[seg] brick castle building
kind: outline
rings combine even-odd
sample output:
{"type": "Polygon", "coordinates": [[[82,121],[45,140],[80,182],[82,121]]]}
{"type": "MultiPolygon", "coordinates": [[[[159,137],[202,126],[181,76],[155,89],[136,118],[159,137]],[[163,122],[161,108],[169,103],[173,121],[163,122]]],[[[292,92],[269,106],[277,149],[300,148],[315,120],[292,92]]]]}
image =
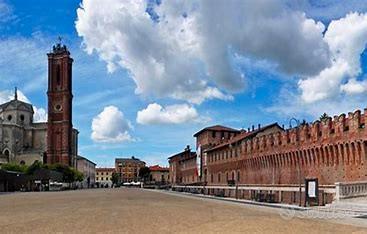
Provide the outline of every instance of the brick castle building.
{"type": "Polygon", "coordinates": [[[183,152],[169,158],[171,180],[172,184],[192,185],[199,184],[210,186],[226,186],[231,183],[243,188],[240,194],[245,198],[251,198],[251,192],[266,190],[271,193],[275,193],[279,202],[294,203],[301,199],[297,186],[302,190],[302,198],[305,190],[304,184],[306,179],[311,178],[317,179],[324,204],[332,201],[337,191],[336,184],[363,181],[367,181],[367,132],[365,125],[367,118],[367,109],[363,114],[359,110],[347,115],[342,114],[333,118],[326,116],[312,123],[304,123],[294,128],[284,129],[275,123],[264,127],[253,128],[248,131],[243,130],[239,131],[229,130],[225,127],[217,126],[205,128],[194,135],[196,139],[198,152],[196,156],[188,157],[183,152]],[[246,190],[246,186],[256,187],[255,191],[246,190]]]}

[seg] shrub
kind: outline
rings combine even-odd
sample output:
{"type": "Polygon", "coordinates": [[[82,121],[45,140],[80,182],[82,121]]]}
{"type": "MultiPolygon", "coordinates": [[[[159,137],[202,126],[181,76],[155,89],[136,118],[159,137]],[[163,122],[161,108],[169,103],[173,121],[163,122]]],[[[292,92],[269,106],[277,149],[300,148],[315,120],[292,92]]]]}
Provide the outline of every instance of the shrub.
{"type": "Polygon", "coordinates": [[[1,169],[9,171],[23,172],[23,173],[27,171],[28,167],[25,165],[21,165],[13,163],[6,163],[8,164],[3,164],[1,165],[1,169]]]}

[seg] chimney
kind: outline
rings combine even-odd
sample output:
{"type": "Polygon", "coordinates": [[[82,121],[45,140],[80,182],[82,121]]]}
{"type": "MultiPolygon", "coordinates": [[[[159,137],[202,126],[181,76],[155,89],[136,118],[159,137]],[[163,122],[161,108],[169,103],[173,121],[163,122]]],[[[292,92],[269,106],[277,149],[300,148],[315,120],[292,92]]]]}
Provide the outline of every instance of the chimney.
{"type": "Polygon", "coordinates": [[[252,126],[252,131],[256,130],[255,129],[255,126],[253,124],[252,126]]]}
{"type": "Polygon", "coordinates": [[[261,124],[258,124],[258,130],[260,130],[261,126],[261,124]]]}
{"type": "MultiPolygon", "coordinates": [[[[248,132],[250,132],[250,127],[248,127],[248,132]]],[[[366,113],[367,113],[367,112],[366,111],[366,113]]]]}

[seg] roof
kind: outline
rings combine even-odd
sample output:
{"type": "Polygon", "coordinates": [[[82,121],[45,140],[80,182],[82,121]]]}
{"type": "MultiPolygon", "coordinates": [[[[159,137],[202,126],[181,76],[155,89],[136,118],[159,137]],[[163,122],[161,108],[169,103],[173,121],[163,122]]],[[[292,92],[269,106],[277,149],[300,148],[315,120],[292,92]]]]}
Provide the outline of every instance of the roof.
{"type": "Polygon", "coordinates": [[[234,132],[238,133],[241,131],[233,128],[227,127],[220,125],[215,125],[213,126],[207,127],[201,130],[194,134],[194,138],[195,137],[201,133],[205,131],[223,131],[234,132]]]}
{"type": "Polygon", "coordinates": [[[18,99],[14,99],[10,101],[2,104],[0,106],[0,111],[3,111],[8,109],[13,110],[19,110],[21,106],[25,108],[23,109],[32,113],[34,113],[33,106],[31,104],[21,101],[18,100],[18,99]]]}
{"type": "Polygon", "coordinates": [[[253,131],[247,132],[242,132],[238,135],[225,142],[215,146],[206,150],[207,152],[223,147],[234,143],[244,139],[246,138],[250,138],[254,137],[259,133],[273,127],[279,127],[277,128],[284,129],[277,124],[279,123],[272,123],[272,124],[262,127],[253,131]]]}
{"type": "Polygon", "coordinates": [[[136,158],[133,156],[130,158],[117,158],[115,159],[115,163],[128,163],[126,162],[135,163],[144,163],[145,165],[145,162],[140,160],[141,159],[136,158]]]}
{"type": "Polygon", "coordinates": [[[79,155],[75,158],[78,160],[85,160],[95,165],[97,165],[97,164],[86,158],[82,156],[79,155]]]}
{"type": "MultiPolygon", "coordinates": [[[[170,159],[171,159],[175,157],[179,157],[185,154],[186,153],[188,152],[185,150],[181,152],[176,154],[169,157],[167,158],[170,159]]],[[[190,157],[189,158],[196,156],[196,152],[190,152],[190,157]]]]}
{"type": "Polygon", "coordinates": [[[150,171],[167,171],[170,170],[166,167],[162,167],[158,165],[154,165],[149,167],[150,171]]]}
{"type": "Polygon", "coordinates": [[[115,168],[96,168],[96,171],[115,171],[115,168]]]}

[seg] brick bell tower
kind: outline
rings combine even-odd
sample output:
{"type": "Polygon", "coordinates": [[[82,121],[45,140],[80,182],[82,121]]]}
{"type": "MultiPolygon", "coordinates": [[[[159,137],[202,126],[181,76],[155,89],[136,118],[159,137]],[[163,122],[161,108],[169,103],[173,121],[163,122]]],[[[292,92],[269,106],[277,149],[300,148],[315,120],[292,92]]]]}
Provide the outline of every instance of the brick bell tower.
{"type": "Polygon", "coordinates": [[[72,101],[73,97],[72,92],[72,66],[73,60],[70,56],[70,53],[65,45],[61,45],[61,39],[60,42],[53,47],[52,52],[48,53],[48,89],[47,93],[48,99],[48,117],[47,142],[46,163],[50,164],[59,163],[66,165],[72,166],[72,131],[73,127],[72,122],[72,101]]]}

